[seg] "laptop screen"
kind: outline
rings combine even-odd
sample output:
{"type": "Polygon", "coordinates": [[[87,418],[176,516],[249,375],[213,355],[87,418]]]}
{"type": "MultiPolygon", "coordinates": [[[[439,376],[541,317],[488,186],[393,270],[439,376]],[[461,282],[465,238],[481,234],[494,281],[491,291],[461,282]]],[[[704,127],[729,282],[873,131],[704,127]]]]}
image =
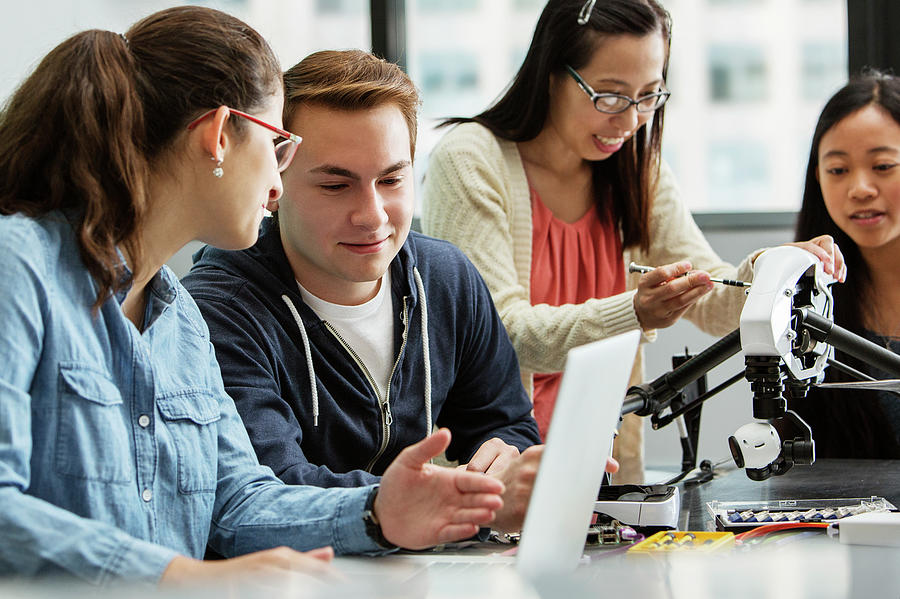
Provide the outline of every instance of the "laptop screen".
{"type": "Polygon", "coordinates": [[[569,351],[545,446],[525,520],[516,561],[520,574],[528,578],[543,574],[573,571],[582,557],[587,532],[608,458],[611,454],[613,436],[619,422],[622,403],[626,393],[641,333],[635,330],[574,348],[569,351]]]}

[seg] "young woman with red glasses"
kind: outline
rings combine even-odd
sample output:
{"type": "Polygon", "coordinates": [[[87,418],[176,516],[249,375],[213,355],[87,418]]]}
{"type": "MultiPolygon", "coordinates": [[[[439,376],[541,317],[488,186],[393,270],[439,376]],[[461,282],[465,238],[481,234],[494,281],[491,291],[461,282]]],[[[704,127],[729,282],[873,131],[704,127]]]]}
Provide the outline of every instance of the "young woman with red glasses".
{"type": "Polygon", "coordinates": [[[225,392],[206,326],[198,309],[165,262],[188,241],[196,239],[224,248],[246,248],[255,242],[264,206],[282,194],[280,173],[289,163],[300,138],[280,128],[283,98],[281,69],[271,49],[255,30],[227,14],[201,7],[179,7],[149,15],[122,35],[94,29],[75,35],[52,50],[7,102],[0,117],[0,363],[0,576],[32,577],[69,576],[89,583],[206,581],[211,584],[235,577],[279,575],[325,568],[333,553],[380,553],[397,546],[418,548],[471,536],[500,508],[502,484],[484,475],[435,467],[426,463],[449,445],[449,433],[444,430],[400,453],[377,486],[333,490],[285,485],[258,462],[233,403],[225,392]],[[207,547],[230,559],[201,562],[207,547]]]}

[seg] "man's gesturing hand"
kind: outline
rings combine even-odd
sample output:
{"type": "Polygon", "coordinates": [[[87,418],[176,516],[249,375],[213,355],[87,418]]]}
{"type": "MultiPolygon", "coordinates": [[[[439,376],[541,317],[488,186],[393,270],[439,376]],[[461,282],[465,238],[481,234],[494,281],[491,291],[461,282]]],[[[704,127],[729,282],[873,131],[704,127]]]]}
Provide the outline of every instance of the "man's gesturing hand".
{"type": "Polygon", "coordinates": [[[495,478],[483,474],[432,465],[427,462],[445,450],[450,443],[450,431],[441,429],[431,436],[403,450],[385,471],[374,504],[373,511],[385,538],[393,544],[410,549],[418,549],[467,538],[477,533],[479,527],[493,521],[496,511],[502,507],[500,495],[504,490],[503,484],[495,478]]]}

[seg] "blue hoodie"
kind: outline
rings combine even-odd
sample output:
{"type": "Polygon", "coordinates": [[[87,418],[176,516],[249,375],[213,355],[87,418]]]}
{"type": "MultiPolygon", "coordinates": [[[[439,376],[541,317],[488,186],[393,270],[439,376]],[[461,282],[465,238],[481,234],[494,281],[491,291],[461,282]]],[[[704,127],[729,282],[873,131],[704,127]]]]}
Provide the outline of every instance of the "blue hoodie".
{"type": "Polygon", "coordinates": [[[358,486],[373,483],[403,448],[425,437],[433,423],[450,428],[453,440],[445,455],[450,459],[468,461],[482,443],[495,436],[521,450],[541,442],[529,400],[520,380],[517,358],[487,288],[473,264],[452,244],[412,232],[391,264],[391,294],[394,311],[396,364],[390,382],[388,402],[381,406],[377,393],[351,353],[302,299],[276,227],[265,219],[260,239],[250,250],[226,251],[205,247],[195,254],[193,269],[182,281],[196,301],[207,321],[227,392],[233,397],[259,458],[287,483],[326,486],[358,486]]]}

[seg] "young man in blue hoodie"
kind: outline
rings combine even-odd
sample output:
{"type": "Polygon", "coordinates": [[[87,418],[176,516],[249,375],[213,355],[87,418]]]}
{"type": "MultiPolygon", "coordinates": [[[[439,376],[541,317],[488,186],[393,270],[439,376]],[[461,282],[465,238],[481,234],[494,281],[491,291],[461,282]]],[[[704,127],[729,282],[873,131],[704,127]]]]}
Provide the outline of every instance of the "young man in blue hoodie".
{"type": "Polygon", "coordinates": [[[471,469],[495,475],[505,483],[504,504],[493,527],[510,532],[521,527],[542,448],[528,397],[520,380],[516,356],[487,288],[474,266],[451,244],[410,231],[414,205],[413,167],[418,93],[401,69],[362,51],[326,52],[311,55],[286,73],[285,124],[305,137],[290,167],[283,174],[284,196],[269,206],[276,218],[266,220],[258,243],[248,250],[232,252],[203,248],[184,282],[207,320],[227,390],[234,399],[260,459],[287,483],[326,486],[371,485],[403,448],[429,435],[435,425],[449,427],[453,438],[445,455],[471,469]]]}

